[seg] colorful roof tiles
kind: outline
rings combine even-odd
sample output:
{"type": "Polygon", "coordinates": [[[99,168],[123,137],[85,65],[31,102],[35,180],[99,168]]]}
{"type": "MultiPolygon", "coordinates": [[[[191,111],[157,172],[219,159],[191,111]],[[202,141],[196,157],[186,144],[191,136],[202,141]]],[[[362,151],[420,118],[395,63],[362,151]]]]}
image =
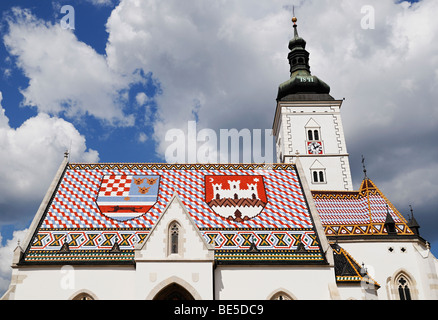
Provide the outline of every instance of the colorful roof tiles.
{"type": "Polygon", "coordinates": [[[360,266],[348,252],[336,243],[330,245],[333,250],[334,255],[335,267],[335,271],[336,279],[337,283],[349,284],[354,283],[360,283],[363,281],[370,283],[378,288],[381,286],[374,280],[370,277],[365,268],[360,266]]]}
{"type": "Polygon", "coordinates": [[[68,164],[36,232],[24,258],[24,262],[73,261],[87,261],[87,255],[91,260],[114,261],[132,258],[134,246],[145,239],[175,193],[186,208],[207,242],[213,244],[217,250],[217,259],[223,261],[312,261],[325,262],[324,258],[295,166],[282,164],[276,165],[182,165],[157,164],[68,164]],[[117,243],[123,253],[112,260],[108,252],[117,243]],[[260,249],[260,254],[246,255],[252,242],[260,249]],[[59,251],[65,242],[69,245],[70,252],[64,253],[59,251]],[[306,252],[296,252],[300,243],[305,246],[306,252]]]}
{"type": "Polygon", "coordinates": [[[408,228],[406,220],[403,217],[370,179],[364,179],[359,190],[355,191],[340,192],[336,191],[311,191],[320,217],[325,230],[326,235],[333,236],[386,235],[385,221],[388,213],[395,222],[395,228],[398,235],[413,235],[413,232],[408,228]]]}

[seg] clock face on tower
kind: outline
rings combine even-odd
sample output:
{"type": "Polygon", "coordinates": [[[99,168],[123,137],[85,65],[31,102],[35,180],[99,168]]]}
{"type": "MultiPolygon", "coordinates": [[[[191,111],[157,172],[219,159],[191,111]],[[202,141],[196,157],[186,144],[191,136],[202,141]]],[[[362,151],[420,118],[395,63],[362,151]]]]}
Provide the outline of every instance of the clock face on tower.
{"type": "Polygon", "coordinates": [[[308,143],[307,147],[309,155],[310,154],[315,154],[313,155],[323,154],[323,150],[322,143],[321,141],[313,141],[308,143]]]}

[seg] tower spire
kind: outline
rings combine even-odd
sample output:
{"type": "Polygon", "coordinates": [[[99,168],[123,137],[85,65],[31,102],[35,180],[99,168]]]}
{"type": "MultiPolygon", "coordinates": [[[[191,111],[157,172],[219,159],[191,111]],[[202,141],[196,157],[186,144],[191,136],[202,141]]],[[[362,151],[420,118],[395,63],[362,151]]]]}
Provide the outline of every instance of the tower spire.
{"type": "Polygon", "coordinates": [[[296,24],[298,20],[296,16],[295,17],[294,5],[293,8],[293,15],[292,19],[294,31],[294,37],[296,37],[297,39],[298,35],[297,28],[297,24],[296,24]]]}
{"type": "MultiPolygon", "coordinates": [[[[280,100],[290,95],[297,94],[324,94],[328,95],[330,92],[330,87],[324,82],[317,77],[311,75],[309,60],[310,55],[306,48],[306,41],[298,35],[297,22],[298,20],[293,9],[293,15],[292,20],[294,31],[294,36],[289,42],[288,47],[290,51],[288,57],[290,68],[290,79],[279,86],[279,90],[277,100],[280,100]]],[[[333,97],[326,96],[323,100],[333,100],[333,97]]]]}
{"type": "Polygon", "coordinates": [[[364,179],[367,180],[368,180],[366,167],[365,164],[365,159],[363,155],[362,156],[362,163],[364,175],[364,179]]]}

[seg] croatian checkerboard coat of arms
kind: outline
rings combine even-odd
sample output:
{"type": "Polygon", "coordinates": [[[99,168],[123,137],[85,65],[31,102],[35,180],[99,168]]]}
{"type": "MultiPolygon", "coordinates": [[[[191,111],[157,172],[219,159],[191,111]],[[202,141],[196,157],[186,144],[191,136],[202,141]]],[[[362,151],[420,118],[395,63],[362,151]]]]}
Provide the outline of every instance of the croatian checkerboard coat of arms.
{"type": "Polygon", "coordinates": [[[267,199],[264,184],[263,177],[258,175],[253,175],[241,176],[237,175],[227,176],[209,175],[205,177],[205,188],[206,202],[215,213],[229,220],[240,222],[249,220],[259,215],[267,204],[267,199]]]}
{"type": "Polygon", "coordinates": [[[153,175],[111,175],[103,177],[96,202],[102,213],[108,217],[120,221],[124,221],[136,218],[144,214],[157,202],[160,178],[161,177],[153,175]]]}

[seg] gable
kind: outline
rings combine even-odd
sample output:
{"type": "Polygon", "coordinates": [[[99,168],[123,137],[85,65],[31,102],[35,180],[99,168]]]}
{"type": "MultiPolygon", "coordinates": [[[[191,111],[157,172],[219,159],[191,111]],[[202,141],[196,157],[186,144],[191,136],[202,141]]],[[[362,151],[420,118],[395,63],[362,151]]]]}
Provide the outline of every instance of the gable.
{"type": "Polygon", "coordinates": [[[144,242],[136,246],[136,261],[171,260],[214,260],[214,246],[208,245],[191,217],[176,193],[171,200],[144,242]],[[178,253],[172,253],[170,249],[171,227],[174,222],[178,225],[178,253]]]}
{"type": "Polygon", "coordinates": [[[317,160],[315,160],[311,166],[310,169],[325,169],[325,167],[317,160]]]}
{"type": "Polygon", "coordinates": [[[319,128],[321,127],[312,117],[307,123],[305,126],[307,128],[319,128]]]}

